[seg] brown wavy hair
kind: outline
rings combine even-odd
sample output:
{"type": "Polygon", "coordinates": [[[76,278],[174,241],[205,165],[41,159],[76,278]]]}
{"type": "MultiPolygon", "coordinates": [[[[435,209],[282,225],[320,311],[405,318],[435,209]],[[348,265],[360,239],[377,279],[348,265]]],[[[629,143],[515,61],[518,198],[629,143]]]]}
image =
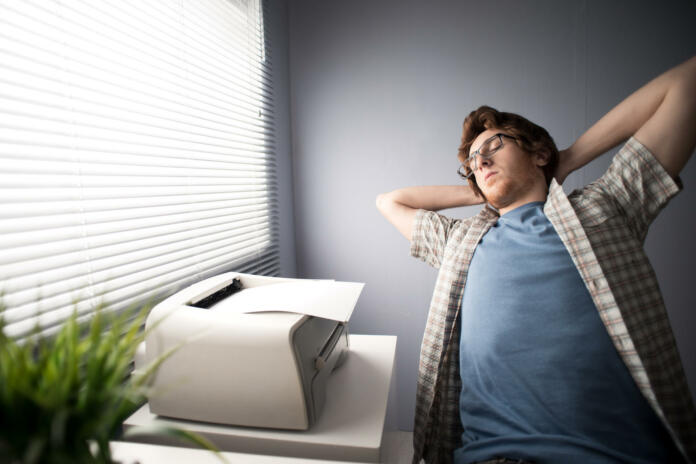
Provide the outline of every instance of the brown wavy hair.
{"type": "MultiPolygon", "coordinates": [[[[474,140],[483,132],[488,129],[498,129],[504,131],[517,138],[515,141],[526,154],[543,153],[549,162],[542,167],[548,188],[558,165],[559,155],[557,147],[553,139],[549,134],[547,130],[533,123],[527,119],[515,113],[501,112],[489,106],[481,106],[469,114],[464,121],[461,143],[458,152],[458,159],[463,163],[469,155],[470,148],[474,140]]],[[[475,176],[470,176],[468,180],[469,184],[478,195],[485,198],[476,182],[475,176]]]]}

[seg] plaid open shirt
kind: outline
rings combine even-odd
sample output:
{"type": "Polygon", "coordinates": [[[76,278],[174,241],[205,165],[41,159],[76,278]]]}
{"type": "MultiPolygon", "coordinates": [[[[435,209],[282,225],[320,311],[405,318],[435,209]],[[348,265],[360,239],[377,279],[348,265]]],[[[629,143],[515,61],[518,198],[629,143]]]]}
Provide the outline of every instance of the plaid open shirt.
{"type": "MultiPolygon", "coordinates": [[[[607,171],[600,179],[566,196],[559,184],[553,179],[543,211],[564,243],[588,290],[611,339],[637,385],[669,432],[678,448],[690,464],[696,464],[696,413],[655,274],[643,249],[648,227],[660,211],[681,188],[666,172],[649,151],[634,138],[630,138],[616,155],[607,171]]],[[[439,270],[422,342],[419,368],[414,433],[414,464],[423,459],[428,463],[451,463],[454,449],[461,446],[462,426],[459,413],[461,382],[459,367],[459,336],[458,317],[470,262],[475,249],[481,238],[498,219],[498,214],[485,206],[478,215],[461,220],[449,218],[431,211],[418,210],[412,232],[411,254],[439,270]]]]}

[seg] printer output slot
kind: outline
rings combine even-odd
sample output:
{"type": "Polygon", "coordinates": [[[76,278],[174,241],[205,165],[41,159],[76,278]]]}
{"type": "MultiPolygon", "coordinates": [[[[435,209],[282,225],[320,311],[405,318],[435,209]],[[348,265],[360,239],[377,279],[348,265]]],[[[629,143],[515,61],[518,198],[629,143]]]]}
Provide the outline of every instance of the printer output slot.
{"type": "Polygon", "coordinates": [[[344,324],[338,323],[327,340],[318,356],[315,360],[315,367],[319,370],[323,368],[327,361],[328,357],[333,351],[335,346],[343,332],[344,324]]]}
{"type": "Polygon", "coordinates": [[[192,301],[187,305],[204,309],[208,309],[217,303],[237,292],[243,290],[242,284],[240,278],[234,278],[231,283],[213,293],[197,301],[192,301]]]}

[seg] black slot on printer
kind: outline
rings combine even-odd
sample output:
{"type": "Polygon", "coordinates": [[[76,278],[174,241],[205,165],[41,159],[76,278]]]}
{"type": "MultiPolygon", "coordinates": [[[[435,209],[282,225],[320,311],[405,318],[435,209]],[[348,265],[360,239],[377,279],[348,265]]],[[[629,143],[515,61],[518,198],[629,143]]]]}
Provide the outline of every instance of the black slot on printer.
{"type": "Polygon", "coordinates": [[[230,284],[198,301],[189,303],[189,306],[205,309],[208,309],[220,301],[243,289],[241,281],[239,278],[234,278],[230,284]]]}

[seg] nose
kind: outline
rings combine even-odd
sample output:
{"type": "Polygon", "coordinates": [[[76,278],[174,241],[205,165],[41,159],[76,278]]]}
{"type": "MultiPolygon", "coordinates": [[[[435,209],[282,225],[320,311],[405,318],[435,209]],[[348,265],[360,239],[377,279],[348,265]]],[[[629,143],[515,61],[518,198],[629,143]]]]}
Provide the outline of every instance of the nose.
{"type": "Polygon", "coordinates": [[[484,158],[480,156],[478,156],[477,162],[478,160],[478,165],[479,169],[484,166],[491,166],[493,163],[492,158],[484,158]]]}

